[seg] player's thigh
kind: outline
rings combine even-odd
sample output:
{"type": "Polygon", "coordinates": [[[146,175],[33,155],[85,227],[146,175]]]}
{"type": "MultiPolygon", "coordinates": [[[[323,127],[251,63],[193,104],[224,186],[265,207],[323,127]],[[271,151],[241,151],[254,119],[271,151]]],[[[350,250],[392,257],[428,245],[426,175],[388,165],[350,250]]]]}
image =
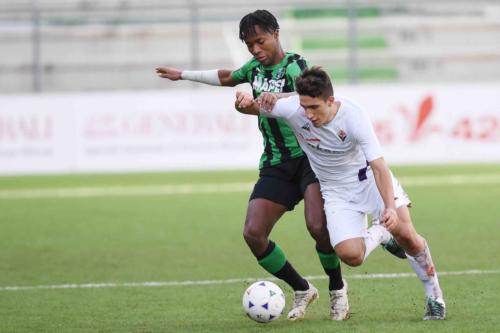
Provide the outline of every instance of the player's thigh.
{"type": "Polygon", "coordinates": [[[340,257],[343,262],[351,266],[357,266],[361,264],[363,260],[365,248],[364,243],[364,237],[366,237],[368,224],[367,215],[356,210],[348,209],[337,207],[333,208],[326,204],[325,205],[325,209],[329,234],[331,242],[336,254],[340,257]]]}
{"type": "Polygon", "coordinates": [[[325,205],[325,211],[328,231],[331,243],[334,248],[342,242],[348,240],[367,237],[367,225],[368,227],[367,215],[359,211],[351,209],[327,202],[325,205]]]}
{"type": "Polygon", "coordinates": [[[417,237],[417,234],[413,225],[411,215],[409,209],[411,202],[409,197],[404,190],[397,179],[393,175],[392,178],[393,188],[395,199],[395,203],[399,222],[395,229],[393,230],[392,234],[399,237],[406,239],[411,239],[417,237]]]}
{"type": "Polygon", "coordinates": [[[297,182],[303,195],[304,203],[304,211],[306,223],[310,229],[326,229],[326,219],[324,211],[324,201],[321,193],[319,181],[313,171],[306,156],[300,158],[300,162],[297,167],[297,174],[299,178],[297,182]]]}
{"type": "Polygon", "coordinates": [[[346,263],[350,265],[359,265],[363,260],[365,250],[364,239],[360,237],[355,237],[357,238],[352,238],[344,240],[337,244],[334,248],[336,254],[346,263]]]}
{"type": "MultiPolygon", "coordinates": [[[[397,179],[391,174],[394,195],[395,199],[395,205],[397,209],[401,208],[401,217],[399,217],[404,219],[402,228],[407,229],[408,225],[411,225],[411,218],[409,214],[408,208],[411,207],[411,201],[409,197],[402,187],[397,179]]],[[[379,223],[379,219],[383,214],[385,210],[385,205],[378,189],[374,181],[366,193],[366,202],[373,203],[376,205],[373,207],[369,207],[369,211],[373,216],[373,223],[379,223]]]]}
{"type": "Polygon", "coordinates": [[[397,208],[397,213],[399,221],[398,225],[396,227],[392,232],[393,235],[400,244],[401,245],[408,250],[415,249],[413,250],[419,251],[423,249],[424,244],[422,238],[418,234],[413,224],[408,206],[404,205],[397,208]]]}
{"type": "Polygon", "coordinates": [[[293,209],[295,205],[299,202],[302,197],[300,192],[297,186],[286,179],[283,175],[281,170],[277,169],[265,170],[268,174],[263,176],[261,175],[258,180],[250,197],[245,224],[245,234],[259,235],[260,236],[269,234],[274,225],[285,212],[293,209]]]}
{"type": "Polygon", "coordinates": [[[310,231],[315,233],[322,232],[326,232],[326,217],[324,209],[324,201],[321,194],[320,187],[319,183],[315,182],[308,185],[304,193],[304,213],[306,221],[307,226],[310,231]]]}
{"type": "Polygon", "coordinates": [[[290,161],[276,166],[265,168],[260,171],[259,179],[255,185],[249,200],[260,199],[264,199],[285,206],[287,210],[293,210],[303,197],[299,184],[294,181],[292,175],[294,167],[294,161],[290,161]]]}
{"type": "Polygon", "coordinates": [[[275,224],[283,214],[287,211],[287,207],[281,204],[262,198],[257,198],[249,201],[244,229],[245,236],[257,238],[263,237],[267,238],[275,224]]]}

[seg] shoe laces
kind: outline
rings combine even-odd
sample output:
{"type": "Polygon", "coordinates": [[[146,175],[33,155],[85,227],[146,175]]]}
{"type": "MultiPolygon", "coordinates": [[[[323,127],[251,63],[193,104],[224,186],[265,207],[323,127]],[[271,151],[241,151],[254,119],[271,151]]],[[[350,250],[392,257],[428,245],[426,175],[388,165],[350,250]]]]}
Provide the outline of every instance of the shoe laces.
{"type": "Polygon", "coordinates": [[[340,290],[333,290],[330,294],[331,307],[332,311],[336,314],[338,314],[344,311],[346,306],[346,302],[339,302],[339,300],[341,300],[345,297],[344,293],[340,290]]]}
{"type": "Polygon", "coordinates": [[[306,291],[295,291],[294,293],[294,297],[293,308],[301,306],[306,306],[308,301],[308,298],[309,290],[304,290],[306,291]]]}
{"type": "Polygon", "coordinates": [[[425,314],[432,316],[440,316],[440,317],[444,315],[444,307],[441,303],[434,299],[430,298],[429,298],[427,302],[427,313],[425,314]]]}

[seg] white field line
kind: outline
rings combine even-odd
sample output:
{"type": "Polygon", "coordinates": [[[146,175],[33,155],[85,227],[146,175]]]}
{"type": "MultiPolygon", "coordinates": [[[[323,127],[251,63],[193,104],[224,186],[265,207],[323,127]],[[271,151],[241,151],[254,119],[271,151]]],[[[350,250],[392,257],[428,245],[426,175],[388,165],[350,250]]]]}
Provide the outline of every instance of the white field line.
{"type": "MultiPolygon", "coordinates": [[[[0,287],[0,292],[11,291],[48,290],[61,289],[86,289],[109,288],[138,287],[163,287],[186,286],[215,285],[241,283],[248,283],[260,280],[278,280],[273,277],[267,277],[265,278],[238,278],[219,280],[188,280],[180,281],[146,282],[103,283],[71,284],[49,285],[21,286],[10,286],[0,287]]],[[[376,274],[356,274],[344,276],[347,279],[358,279],[362,280],[369,279],[392,279],[416,277],[414,272],[410,273],[398,273],[376,274]]],[[[498,270],[470,270],[460,271],[438,272],[439,276],[453,276],[476,275],[500,274],[500,269],[498,270]]],[[[305,278],[309,280],[319,280],[326,279],[326,276],[306,276],[305,278]]]]}
{"type": "Polygon", "coordinates": [[[22,199],[45,198],[70,198],[93,197],[137,196],[173,195],[184,194],[221,193],[243,192],[247,192],[251,190],[254,183],[222,183],[218,184],[190,184],[168,185],[134,186],[120,186],[98,187],[74,187],[62,188],[40,189],[30,189],[0,190],[0,199],[22,199]]]}
{"type": "MultiPolygon", "coordinates": [[[[0,190],[0,200],[13,199],[59,198],[105,197],[136,196],[174,195],[185,194],[222,193],[250,192],[254,184],[253,182],[246,182],[244,183],[224,183],[164,185],[136,186],[111,186],[50,188],[20,189],[0,190]]],[[[500,184],[500,174],[477,174],[473,175],[457,174],[456,175],[438,176],[410,176],[398,178],[404,187],[424,187],[456,185],[477,185],[500,184]]]]}

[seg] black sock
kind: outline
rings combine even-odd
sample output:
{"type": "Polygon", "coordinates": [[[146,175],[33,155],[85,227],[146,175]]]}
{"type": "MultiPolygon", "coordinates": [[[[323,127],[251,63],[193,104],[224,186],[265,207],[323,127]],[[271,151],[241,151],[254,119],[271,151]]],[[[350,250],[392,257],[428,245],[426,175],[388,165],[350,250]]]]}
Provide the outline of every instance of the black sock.
{"type": "Polygon", "coordinates": [[[309,289],[309,285],[307,281],[298,274],[291,264],[287,261],[281,270],[275,273],[273,275],[286,282],[292,287],[294,291],[300,290],[301,291],[309,289]]]}
{"type": "Polygon", "coordinates": [[[343,288],[344,284],[342,278],[341,269],[341,265],[339,264],[337,268],[333,269],[324,268],[325,273],[329,276],[329,290],[339,290],[343,288]]]}
{"type": "Polygon", "coordinates": [[[309,289],[309,285],[307,281],[301,277],[287,260],[283,252],[279,246],[272,241],[269,241],[268,247],[263,254],[257,257],[259,264],[267,271],[276,277],[284,281],[290,285],[294,291],[299,290],[305,290],[309,289]]]}
{"type": "Polygon", "coordinates": [[[316,248],[321,263],[325,272],[329,277],[329,290],[338,290],[343,288],[344,284],[342,278],[341,268],[340,261],[338,257],[335,252],[325,253],[321,251],[316,248]]]}

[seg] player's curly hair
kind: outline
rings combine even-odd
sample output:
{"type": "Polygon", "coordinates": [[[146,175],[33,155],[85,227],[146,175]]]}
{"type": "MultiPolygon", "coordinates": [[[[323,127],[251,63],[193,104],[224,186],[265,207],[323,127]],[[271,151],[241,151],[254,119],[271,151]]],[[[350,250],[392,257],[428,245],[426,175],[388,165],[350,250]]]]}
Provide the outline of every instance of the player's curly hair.
{"type": "Polygon", "coordinates": [[[263,30],[267,32],[272,33],[279,30],[279,25],[274,15],[266,10],[257,10],[253,12],[246,15],[241,19],[239,27],[239,36],[240,40],[244,42],[247,37],[251,36],[256,35],[255,26],[257,25],[263,30]]]}
{"type": "Polygon", "coordinates": [[[319,66],[314,66],[314,67],[304,70],[301,75],[297,78],[295,82],[296,86],[296,91],[299,95],[303,95],[315,98],[320,97],[325,100],[330,96],[334,95],[333,87],[329,75],[319,66]]]}

